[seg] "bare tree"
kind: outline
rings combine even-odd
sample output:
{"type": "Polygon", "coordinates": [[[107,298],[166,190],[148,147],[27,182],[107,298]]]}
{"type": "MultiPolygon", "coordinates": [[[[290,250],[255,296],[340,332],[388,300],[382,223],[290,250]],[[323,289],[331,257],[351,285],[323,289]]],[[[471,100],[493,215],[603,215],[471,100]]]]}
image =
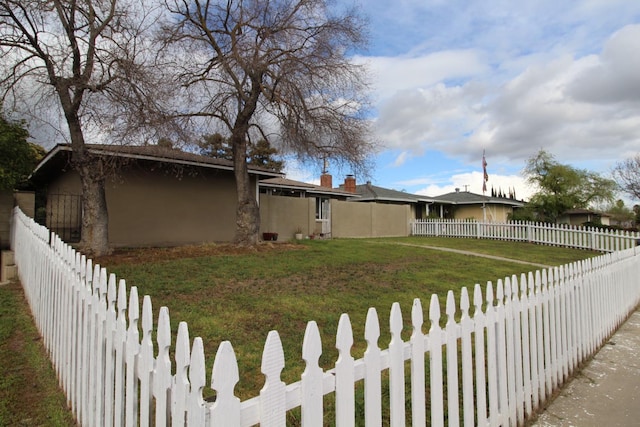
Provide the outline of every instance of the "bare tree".
{"type": "Polygon", "coordinates": [[[103,136],[117,127],[124,129],[128,118],[135,116],[112,106],[115,102],[134,99],[148,103],[143,86],[137,84],[139,75],[144,71],[140,58],[144,57],[143,50],[145,46],[140,37],[146,29],[144,2],[121,0],[0,0],[0,55],[3,64],[0,68],[0,84],[2,88],[2,99],[33,106],[27,99],[34,96],[43,99],[50,95],[60,109],[67,127],[72,150],[72,164],[81,178],[83,215],[81,249],[90,254],[98,255],[108,252],[108,220],[104,184],[108,166],[103,158],[91,155],[86,145],[87,134],[93,137],[103,136]]]}
{"type": "Polygon", "coordinates": [[[351,60],[349,55],[365,42],[363,21],[355,10],[330,10],[328,0],[229,0],[208,1],[192,0],[165,0],[172,16],[165,24],[164,33],[167,51],[177,55],[173,70],[185,101],[175,115],[210,119],[228,136],[232,149],[238,198],[236,240],[240,244],[253,244],[257,242],[259,227],[259,213],[255,193],[250,184],[246,160],[249,142],[262,138],[277,146],[281,152],[295,153],[301,159],[318,159],[330,158],[335,162],[342,162],[359,171],[363,168],[372,147],[367,134],[368,122],[365,116],[368,90],[364,68],[351,60]]]}
{"type": "Polygon", "coordinates": [[[616,165],[613,170],[613,175],[622,190],[636,199],[640,200],[640,154],[636,154],[636,155],[621,162],[616,165]]]}

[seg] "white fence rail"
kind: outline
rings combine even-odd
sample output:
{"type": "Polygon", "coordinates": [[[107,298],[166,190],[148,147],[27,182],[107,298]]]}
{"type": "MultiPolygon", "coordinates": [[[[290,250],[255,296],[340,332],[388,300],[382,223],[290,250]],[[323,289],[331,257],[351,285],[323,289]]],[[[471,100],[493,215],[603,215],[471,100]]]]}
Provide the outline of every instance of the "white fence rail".
{"type": "Polygon", "coordinates": [[[404,321],[399,304],[392,304],[389,320],[391,339],[386,349],[379,348],[380,324],[375,308],[368,310],[364,336],[368,347],[363,358],[356,360],[350,355],[354,339],[348,314],[341,315],[335,341],[339,356],[333,369],[325,371],[318,365],[322,344],[316,322],[309,322],[301,346],[306,367],[299,382],[287,385],[280,378],[285,359],[277,331],[271,331],[266,338],[262,362],[265,384],[257,397],[241,402],[233,393],[240,376],[231,342],[220,343],[209,378],[201,338],[190,340],[187,325],[180,322],[174,344],[167,307],[160,308],[155,332],[151,298],[144,296],[141,311],[135,286],[127,292],[124,280],[119,281],[15,209],[12,240],[20,276],[36,322],[74,414],[82,426],[251,426],[285,426],[287,411],[300,407],[302,426],[338,425],[403,426],[445,425],[484,426],[522,425],[525,418],[539,407],[585,358],[590,356],[640,302],[640,250],[633,248],[558,267],[487,283],[485,290],[476,284],[471,295],[463,287],[458,305],[449,291],[443,316],[437,295],[431,295],[428,308],[429,330],[427,334],[421,301],[415,298],[408,323],[404,321]],[[323,400],[328,393],[335,402],[335,419],[327,420],[323,400]],[[202,401],[204,387],[215,389],[216,399],[213,403],[202,401]],[[357,401],[354,384],[363,381],[363,402],[357,401]],[[404,327],[411,331],[410,339],[404,342],[400,334],[404,327]],[[388,382],[388,402],[383,400],[382,386],[388,382]]]}
{"type": "Polygon", "coordinates": [[[522,241],[548,245],[569,247],[606,252],[612,252],[630,248],[640,243],[640,233],[634,233],[618,230],[610,230],[562,224],[552,224],[517,221],[503,223],[468,221],[470,220],[426,219],[411,221],[411,234],[417,236],[433,236],[479,238],[503,240],[522,241]]]}

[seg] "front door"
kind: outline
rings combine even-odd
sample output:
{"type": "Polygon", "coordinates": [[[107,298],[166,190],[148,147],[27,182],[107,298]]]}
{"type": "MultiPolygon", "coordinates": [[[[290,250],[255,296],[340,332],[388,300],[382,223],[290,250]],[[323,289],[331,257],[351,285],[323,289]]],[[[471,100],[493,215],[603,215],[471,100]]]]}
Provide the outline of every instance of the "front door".
{"type": "Polygon", "coordinates": [[[330,213],[330,198],[318,197],[316,199],[316,230],[321,233],[322,236],[326,237],[330,237],[331,230],[330,213]]]}

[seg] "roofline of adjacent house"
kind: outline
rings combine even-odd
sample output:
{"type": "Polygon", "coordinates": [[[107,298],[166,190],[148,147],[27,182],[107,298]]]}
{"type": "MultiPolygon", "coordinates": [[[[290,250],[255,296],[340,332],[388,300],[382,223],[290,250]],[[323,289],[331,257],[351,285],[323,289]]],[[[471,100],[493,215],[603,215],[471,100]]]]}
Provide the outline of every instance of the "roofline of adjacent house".
{"type": "Polygon", "coordinates": [[[362,184],[356,187],[364,187],[368,189],[369,193],[373,193],[373,196],[362,197],[359,201],[379,201],[402,202],[414,203],[418,202],[433,203],[436,201],[432,198],[399,191],[386,189],[381,187],[374,186],[369,182],[365,183],[367,184],[362,184]],[[405,194],[409,197],[398,197],[379,195],[378,191],[376,191],[377,188],[398,194],[405,194]]]}
{"type": "Polygon", "coordinates": [[[414,198],[403,198],[385,197],[378,196],[374,197],[361,197],[358,201],[381,201],[402,202],[406,202],[410,203],[423,202],[432,203],[432,201],[428,199],[414,198]]]}
{"type": "MultiPolygon", "coordinates": [[[[193,161],[193,160],[176,159],[161,155],[157,156],[149,155],[145,154],[127,153],[115,150],[110,150],[87,145],[89,152],[95,154],[120,157],[141,160],[145,160],[201,167],[234,171],[233,165],[224,165],[193,161]]],[[[54,156],[61,152],[72,152],[72,147],[67,144],[57,144],[54,148],[50,150],[35,168],[31,175],[33,175],[54,156]]],[[[268,171],[249,167],[248,170],[250,174],[274,177],[282,177],[281,173],[268,171]]]]}
{"type": "Polygon", "coordinates": [[[434,202],[437,203],[444,203],[456,205],[463,205],[472,204],[476,205],[480,203],[493,204],[520,206],[526,204],[526,202],[510,199],[504,199],[488,198],[485,200],[463,201],[455,201],[443,199],[435,199],[434,202]]]}
{"type": "Polygon", "coordinates": [[[331,189],[313,185],[314,184],[308,184],[308,186],[298,185],[276,184],[271,183],[259,182],[259,186],[262,187],[276,188],[280,189],[305,191],[307,192],[319,194],[327,194],[344,196],[349,197],[360,197],[359,195],[352,193],[344,191],[331,189]]]}

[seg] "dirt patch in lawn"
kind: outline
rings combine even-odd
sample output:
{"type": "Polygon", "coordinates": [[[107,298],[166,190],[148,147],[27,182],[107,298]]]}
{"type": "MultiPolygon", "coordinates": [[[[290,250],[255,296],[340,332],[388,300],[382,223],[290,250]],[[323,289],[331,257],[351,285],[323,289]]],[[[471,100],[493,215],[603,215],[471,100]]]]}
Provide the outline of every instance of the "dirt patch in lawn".
{"type": "Polygon", "coordinates": [[[93,261],[101,265],[113,265],[134,264],[142,262],[153,262],[189,258],[194,258],[215,256],[244,255],[265,252],[282,252],[298,250],[305,250],[306,246],[300,244],[283,242],[283,243],[262,242],[254,246],[241,246],[233,244],[216,244],[190,245],[167,248],[134,248],[116,249],[111,255],[95,258],[93,261]]]}

